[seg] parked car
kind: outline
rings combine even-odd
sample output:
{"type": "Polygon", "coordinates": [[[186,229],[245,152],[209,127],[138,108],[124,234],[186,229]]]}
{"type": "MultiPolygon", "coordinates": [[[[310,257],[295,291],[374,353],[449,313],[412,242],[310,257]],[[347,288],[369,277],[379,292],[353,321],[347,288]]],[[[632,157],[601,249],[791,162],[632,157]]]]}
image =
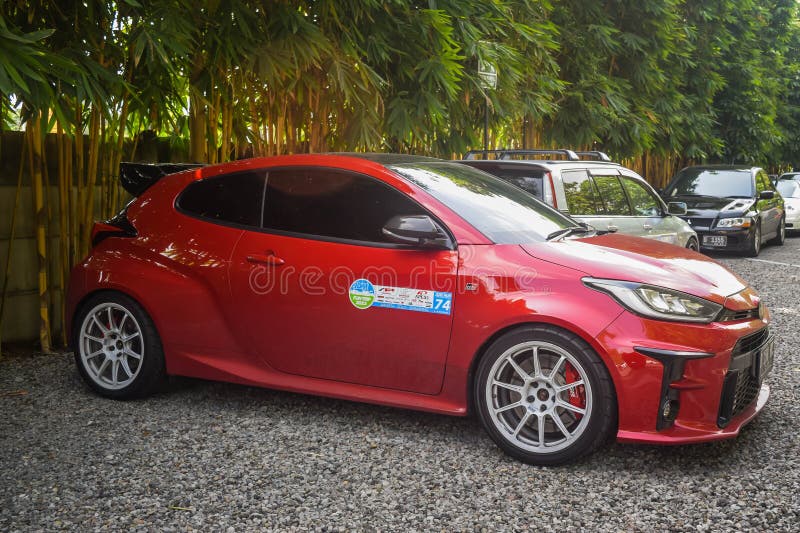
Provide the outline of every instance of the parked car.
{"type": "Polygon", "coordinates": [[[784,200],[784,204],[786,212],[785,217],[785,222],[786,230],[790,232],[795,232],[800,230],[800,174],[797,179],[783,179],[778,181],[776,188],[784,200]]]}
{"type": "Polygon", "coordinates": [[[782,174],[778,177],[778,181],[785,180],[791,180],[800,181],[800,172],[788,172],[782,174]]]}
{"type": "Polygon", "coordinates": [[[688,166],[677,173],[662,194],[667,201],[678,201],[686,203],[689,209],[684,217],[692,226],[700,237],[701,248],[709,250],[725,250],[741,252],[754,257],[758,255],[764,242],[768,241],[781,246],[785,239],[785,213],[783,200],[762,168],[733,165],[688,166]]]}
{"type": "Polygon", "coordinates": [[[763,408],[770,392],[765,380],[775,360],[769,313],[752,287],[723,266],[698,253],[648,239],[612,234],[599,236],[516,187],[466,165],[429,158],[383,154],[331,155],[319,154],[252,159],[161,175],[163,168],[129,164],[120,169],[127,187],[138,195],[117,217],[93,227],[91,252],[71,273],[66,308],[77,367],[88,386],[105,397],[124,399],[150,394],[166,373],[463,416],[472,408],[493,440],[511,456],[537,464],[559,464],[588,454],[614,434],[619,441],[669,444],[692,443],[733,437],[763,408]]]}
{"type": "Polygon", "coordinates": [[[652,187],[639,175],[617,163],[611,162],[607,155],[601,152],[578,152],[562,149],[558,150],[492,150],[487,152],[495,159],[474,159],[484,151],[469,152],[461,163],[488,172],[525,190],[537,198],[578,220],[604,232],[616,232],[655,239],[695,250],[699,250],[699,241],[693,228],[675,214],[686,214],[686,206],[678,202],[667,206],[652,187]],[[518,159],[531,156],[549,156],[553,159],[518,159]],[[594,158],[594,160],[581,159],[581,156],[594,158]]]}

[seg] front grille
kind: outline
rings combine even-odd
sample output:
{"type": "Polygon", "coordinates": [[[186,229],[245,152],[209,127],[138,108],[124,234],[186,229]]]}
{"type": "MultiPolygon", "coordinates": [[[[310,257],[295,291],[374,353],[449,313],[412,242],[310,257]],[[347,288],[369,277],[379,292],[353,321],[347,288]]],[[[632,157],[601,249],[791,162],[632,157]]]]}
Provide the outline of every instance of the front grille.
{"type": "Polygon", "coordinates": [[[767,327],[757,332],[744,337],[737,342],[732,351],[730,370],[726,373],[723,384],[717,423],[720,428],[727,426],[734,417],[741,413],[757,399],[760,390],[761,384],[756,378],[759,359],[753,352],[761,348],[769,338],[769,331],[767,327]]]}
{"type": "Polygon", "coordinates": [[[695,227],[701,227],[710,228],[715,218],[694,218],[694,217],[690,219],[691,225],[695,227]]]}
{"type": "Polygon", "coordinates": [[[749,352],[757,349],[769,339],[769,328],[763,328],[763,329],[740,339],[734,347],[732,353],[732,357],[749,352]]]}

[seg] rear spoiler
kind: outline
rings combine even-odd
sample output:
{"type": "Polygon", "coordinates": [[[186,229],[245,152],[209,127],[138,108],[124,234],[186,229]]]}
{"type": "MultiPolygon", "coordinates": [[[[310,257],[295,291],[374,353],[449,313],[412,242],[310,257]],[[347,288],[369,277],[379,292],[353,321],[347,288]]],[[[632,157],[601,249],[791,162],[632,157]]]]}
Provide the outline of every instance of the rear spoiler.
{"type": "Polygon", "coordinates": [[[155,164],[141,163],[121,162],[119,172],[120,182],[125,190],[135,197],[140,195],[147,189],[164,176],[182,171],[205,166],[204,164],[188,163],[159,163],[155,164]]]}

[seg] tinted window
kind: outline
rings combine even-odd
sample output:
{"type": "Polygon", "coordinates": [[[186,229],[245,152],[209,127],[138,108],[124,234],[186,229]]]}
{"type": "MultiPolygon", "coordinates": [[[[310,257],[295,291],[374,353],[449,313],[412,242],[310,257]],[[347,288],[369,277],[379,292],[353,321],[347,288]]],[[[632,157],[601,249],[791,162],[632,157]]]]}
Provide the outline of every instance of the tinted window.
{"type": "Polygon", "coordinates": [[[658,201],[644,184],[632,178],[626,177],[620,177],[621,180],[628,195],[634,216],[657,216],[661,215],[661,207],[658,201]]]}
{"type": "Polygon", "coordinates": [[[630,207],[626,196],[619,179],[615,176],[594,176],[593,178],[598,188],[601,199],[605,208],[606,214],[614,216],[620,216],[631,215],[630,207]]]}
{"type": "Polygon", "coordinates": [[[561,175],[568,206],[569,213],[576,216],[593,216],[603,212],[599,198],[594,184],[585,170],[578,170],[576,171],[563,171],[561,175]]]}
{"type": "Polygon", "coordinates": [[[531,165],[523,165],[483,164],[475,167],[487,172],[519,187],[540,199],[544,199],[543,190],[545,170],[531,165]]]}
{"type": "Polygon", "coordinates": [[[389,242],[382,236],[382,228],[389,219],[398,215],[415,215],[426,214],[422,208],[411,199],[380,181],[365,176],[333,169],[318,168],[310,169],[299,168],[270,171],[267,182],[266,202],[264,212],[264,228],[331,238],[373,242],[389,242]]]}
{"type": "Polygon", "coordinates": [[[462,164],[443,162],[420,163],[389,166],[394,170],[430,194],[464,219],[493,242],[501,244],[518,244],[544,241],[548,235],[555,231],[577,225],[572,220],[528,194],[500,179],[462,164]]]}
{"type": "Polygon", "coordinates": [[[178,200],[178,207],[187,212],[202,217],[218,221],[258,227],[260,225],[261,209],[264,192],[265,171],[245,172],[204,179],[190,184],[181,195],[178,200]]]}
{"type": "Polygon", "coordinates": [[[753,198],[753,188],[751,171],[747,169],[741,170],[725,170],[689,168],[680,171],[666,192],[666,196],[700,196],[753,198]]]}

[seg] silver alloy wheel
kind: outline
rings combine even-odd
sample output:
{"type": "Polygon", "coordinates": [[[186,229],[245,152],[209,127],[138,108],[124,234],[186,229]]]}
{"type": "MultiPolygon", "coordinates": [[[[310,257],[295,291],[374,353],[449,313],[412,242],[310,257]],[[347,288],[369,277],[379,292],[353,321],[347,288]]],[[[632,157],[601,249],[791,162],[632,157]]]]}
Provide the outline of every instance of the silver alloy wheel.
{"type": "Polygon", "coordinates": [[[757,254],[760,250],[761,246],[761,234],[760,225],[757,224],[754,231],[754,246],[755,246],[754,250],[757,254]]]}
{"type": "Polygon", "coordinates": [[[585,369],[573,355],[558,346],[546,342],[530,341],[513,346],[502,354],[491,368],[485,388],[485,397],[492,421],[500,433],[514,446],[536,453],[552,453],[563,449],[574,443],[585,430],[592,413],[592,391],[585,369]],[[571,365],[577,375],[577,379],[567,382],[567,363],[571,365]],[[570,395],[580,399],[581,406],[570,403],[570,395]]]}
{"type": "Polygon", "coordinates": [[[690,238],[687,242],[686,248],[695,251],[699,251],[699,246],[696,239],[692,238],[690,238]]]}
{"type": "Polygon", "coordinates": [[[95,306],[86,316],[81,327],[78,347],[82,363],[89,377],[97,384],[105,389],[114,390],[122,389],[132,383],[140,371],[144,355],[144,345],[141,328],[132,313],[119,304],[107,302],[95,306]]]}
{"type": "Polygon", "coordinates": [[[779,241],[782,242],[785,240],[786,229],[785,226],[785,219],[781,219],[780,225],[779,228],[779,241]]]}

